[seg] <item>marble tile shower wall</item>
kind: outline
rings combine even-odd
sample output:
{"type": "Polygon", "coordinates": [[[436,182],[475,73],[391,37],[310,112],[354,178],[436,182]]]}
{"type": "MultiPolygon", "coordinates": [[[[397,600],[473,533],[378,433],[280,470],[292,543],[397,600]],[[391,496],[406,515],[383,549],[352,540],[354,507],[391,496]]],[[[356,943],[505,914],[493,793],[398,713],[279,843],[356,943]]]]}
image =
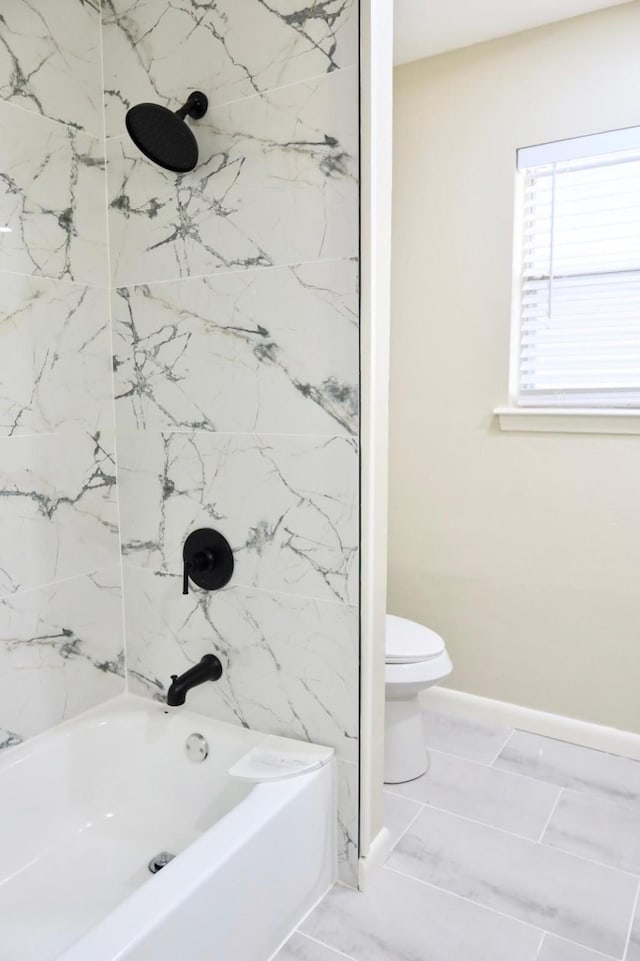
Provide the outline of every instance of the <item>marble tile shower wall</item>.
{"type": "Polygon", "coordinates": [[[224,660],[224,678],[190,693],[190,705],[221,719],[333,745],[338,753],[341,877],[353,882],[357,857],[358,643],[358,399],[359,393],[357,0],[171,0],[103,0],[103,30],[116,414],[129,690],[161,699],[171,674],[182,671],[212,649],[224,660]],[[144,100],[179,107],[194,88],[207,92],[210,111],[196,126],[201,161],[194,172],[177,177],[147,163],[122,133],[126,108],[144,100]],[[232,583],[222,592],[181,594],[181,548],[186,534],[200,525],[222,530],[234,549],[236,565],[232,583]]]}
{"type": "Polygon", "coordinates": [[[2,0],[0,26],[0,748],[10,746],[121,691],[124,685],[121,582],[117,514],[106,231],[105,184],[99,0],[2,0]]]}

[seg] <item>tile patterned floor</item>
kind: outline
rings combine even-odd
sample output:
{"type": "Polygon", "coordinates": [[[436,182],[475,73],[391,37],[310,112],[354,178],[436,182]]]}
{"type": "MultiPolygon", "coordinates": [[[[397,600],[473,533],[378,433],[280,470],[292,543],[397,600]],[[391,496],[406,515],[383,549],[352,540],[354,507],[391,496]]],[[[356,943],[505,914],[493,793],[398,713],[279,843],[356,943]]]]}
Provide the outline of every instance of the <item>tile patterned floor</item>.
{"type": "Polygon", "coordinates": [[[429,774],[415,782],[391,787],[385,794],[385,821],[394,842],[387,864],[364,895],[337,884],[281,950],[276,961],[532,961],[640,961],[640,763],[521,731],[479,723],[459,715],[432,710],[424,711],[425,732],[431,758],[429,774]]]}

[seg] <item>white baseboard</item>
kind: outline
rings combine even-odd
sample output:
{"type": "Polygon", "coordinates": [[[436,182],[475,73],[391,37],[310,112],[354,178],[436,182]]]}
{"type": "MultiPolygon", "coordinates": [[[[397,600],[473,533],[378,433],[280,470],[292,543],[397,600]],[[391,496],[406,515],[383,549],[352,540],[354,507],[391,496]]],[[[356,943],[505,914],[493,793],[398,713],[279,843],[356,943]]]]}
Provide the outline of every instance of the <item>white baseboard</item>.
{"type": "Polygon", "coordinates": [[[391,850],[391,836],[389,830],[384,826],[370,844],[368,855],[359,859],[358,870],[358,886],[360,891],[365,891],[375,875],[383,866],[391,850]]]}
{"type": "Polygon", "coordinates": [[[424,705],[452,711],[481,720],[538,734],[606,752],[640,760],[640,734],[624,731],[487,698],[448,688],[435,686],[422,693],[421,700],[424,705]]]}

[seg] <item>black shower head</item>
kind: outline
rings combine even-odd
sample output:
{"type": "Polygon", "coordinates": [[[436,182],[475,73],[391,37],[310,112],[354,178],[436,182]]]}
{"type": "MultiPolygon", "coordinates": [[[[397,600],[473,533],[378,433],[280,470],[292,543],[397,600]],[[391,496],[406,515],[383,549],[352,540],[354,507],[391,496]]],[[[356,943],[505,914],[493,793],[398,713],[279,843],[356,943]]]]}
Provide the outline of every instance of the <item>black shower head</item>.
{"type": "Polygon", "coordinates": [[[204,93],[192,92],[184,106],[175,112],[161,105],[150,103],[142,103],[131,108],[126,114],[126,128],[134,143],[151,161],[172,172],[183,173],[193,170],[198,163],[198,145],[195,137],[185,121],[186,115],[198,120],[205,115],[209,101],[204,93]]]}

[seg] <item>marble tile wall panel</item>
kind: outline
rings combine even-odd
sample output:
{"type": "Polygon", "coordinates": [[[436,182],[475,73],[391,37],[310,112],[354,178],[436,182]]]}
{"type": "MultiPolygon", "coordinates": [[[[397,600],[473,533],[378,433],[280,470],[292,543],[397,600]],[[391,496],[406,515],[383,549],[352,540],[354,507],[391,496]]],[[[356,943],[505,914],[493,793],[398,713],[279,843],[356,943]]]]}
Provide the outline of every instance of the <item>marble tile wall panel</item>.
{"type": "Polygon", "coordinates": [[[21,436],[0,438],[0,595],[21,591],[118,563],[119,555],[115,486],[116,482],[112,434],[76,433],[21,436]]]}
{"type": "Polygon", "coordinates": [[[107,150],[110,211],[111,259],[114,285],[119,287],[248,267],[300,263],[312,260],[355,257],[358,253],[358,75],[354,67],[210,110],[196,128],[201,158],[195,171],[179,176],[163,170],[143,158],[127,137],[109,141],[107,150]]]}
{"type": "Polygon", "coordinates": [[[384,868],[366,892],[362,894],[337,885],[301,925],[301,931],[358,961],[459,961],[535,961],[541,939],[539,930],[503,916],[384,868]]]}
{"type": "Polygon", "coordinates": [[[398,844],[389,860],[389,866],[403,873],[439,887],[593,950],[621,959],[638,886],[636,877],[449,814],[425,808],[398,844]]]}
{"type": "Polygon", "coordinates": [[[358,764],[353,761],[346,761],[339,759],[337,765],[338,788],[337,795],[338,829],[338,873],[341,881],[353,887],[357,887],[358,881],[358,828],[359,806],[359,773],[358,764]]]}
{"type": "Polygon", "coordinates": [[[14,732],[1,728],[0,729],[0,750],[17,745],[23,741],[22,737],[14,732]]]}
{"type": "Polygon", "coordinates": [[[160,698],[171,674],[186,669],[208,649],[217,649],[228,668],[220,684],[193,692],[193,707],[230,721],[337,746],[340,757],[340,877],[353,884],[357,863],[358,503],[358,163],[357,0],[326,0],[301,6],[294,0],[225,0],[203,5],[191,0],[107,0],[103,3],[109,200],[118,439],[118,477],[126,583],[125,602],[130,689],[160,698]],[[176,177],[146,161],[123,133],[124,112],[132,103],[149,100],[177,107],[192,89],[203,88],[211,100],[207,116],[193,125],[201,158],[194,172],[176,177]],[[187,533],[199,525],[219,528],[233,544],[236,566],[231,588],[214,594],[181,595],[182,544],[187,533]],[[186,82],[186,64],[196,72],[186,82]]]}
{"type": "Polygon", "coordinates": [[[640,761],[622,757],[521,731],[515,731],[495,762],[496,767],[526,775],[607,800],[622,800],[636,803],[640,802],[640,761]]]}
{"type": "Polygon", "coordinates": [[[0,232],[0,270],[63,279],[98,286],[106,286],[108,277],[106,247],[106,215],[104,199],[104,154],[102,142],[70,127],[51,122],[7,103],[0,103],[0,138],[3,160],[0,176],[0,226],[11,232],[0,232]]]}
{"type": "Polygon", "coordinates": [[[113,300],[117,418],[119,430],[176,428],[248,432],[256,431],[311,434],[358,433],[358,270],[356,261],[306,263],[297,267],[242,272],[115,290],[113,300]]]}
{"type": "MultiPolygon", "coordinates": [[[[3,0],[0,15],[0,99],[100,137],[103,129],[101,52],[100,45],[100,0],[3,0]]],[[[3,151],[7,143],[3,134],[3,151]]]]}
{"type": "Polygon", "coordinates": [[[2,274],[0,278],[0,435],[63,431],[73,428],[96,431],[113,428],[111,352],[108,291],[19,274],[2,274]]]}
{"type": "Polygon", "coordinates": [[[257,730],[309,740],[335,747],[341,759],[357,760],[358,705],[354,693],[358,684],[358,609],[341,604],[232,587],[212,593],[195,589],[187,596],[182,595],[182,577],[124,567],[129,691],[163,700],[172,674],[183,672],[211,650],[219,656],[225,669],[221,681],[194,689],[188,696],[192,709],[224,721],[241,724],[257,730]]]}
{"type": "Polygon", "coordinates": [[[105,103],[108,137],[122,133],[126,109],[141,101],[159,102],[177,110],[191,89],[203,89],[213,105],[236,100],[280,86],[355,65],[358,53],[356,0],[321,0],[311,3],[301,0],[222,0],[205,4],[192,0],[178,0],[160,6],[156,0],[105,0],[103,7],[105,62],[105,103]]]}
{"type": "Polygon", "coordinates": [[[79,713],[124,690],[124,668],[120,571],[117,567],[0,600],[0,725],[22,738],[33,735],[67,718],[79,713]]]}
{"type": "Polygon", "coordinates": [[[121,691],[124,685],[121,584],[115,472],[111,340],[109,325],[106,177],[104,149],[100,0],[3,0],[0,11],[0,138],[3,162],[0,172],[0,560],[0,745],[9,746],[121,691]]]}
{"type": "Polygon", "coordinates": [[[563,791],[560,799],[542,839],[545,844],[640,875],[640,805],[636,802],[613,802],[570,791],[563,791]]]}
{"type": "Polygon", "coordinates": [[[218,528],[228,539],[235,553],[234,585],[249,585],[265,589],[357,603],[358,589],[358,453],[356,439],[341,437],[226,435],[203,432],[195,434],[137,435],[119,437],[118,453],[123,553],[128,563],[176,574],[182,570],[182,546],[188,531],[205,526],[218,528]]]}
{"type": "Polygon", "coordinates": [[[427,774],[417,780],[394,786],[393,790],[397,793],[422,802],[534,840],[538,840],[558,799],[560,791],[557,787],[450,756],[431,750],[429,754],[430,764],[427,774]]]}

